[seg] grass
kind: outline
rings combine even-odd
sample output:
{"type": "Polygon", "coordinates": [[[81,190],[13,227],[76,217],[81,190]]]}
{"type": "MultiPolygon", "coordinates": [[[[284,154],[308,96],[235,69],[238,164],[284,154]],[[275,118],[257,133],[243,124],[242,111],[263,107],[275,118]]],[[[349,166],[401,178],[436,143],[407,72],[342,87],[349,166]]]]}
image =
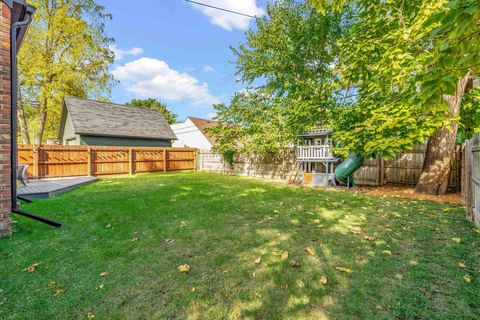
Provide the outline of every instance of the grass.
{"type": "Polygon", "coordinates": [[[203,173],[168,173],[106,178],[97,183],[52,199],[37,201],[22,208],[64,222],[64,227],[57,230],[17,216],[13,238],[0,240],[0,319],[82,319],[92,314],[98,319],[476,319],[480,313],[480,233],[464,217],[464,209],[458,205],[369,196],[344,191],[290,187],[262,180],[203,173]],[[187,263],[192,267],[188,274],[180,273],[176,267],[187,263]],[[34,272],[22,271],[35,263],[39,263],[34,272]],[[288,259],[273,255],[287,251],[288,259]],[[291,267],[292,260],[299,261],[300,267],[291,267]],[[174,238],[175,242],[166,245],[165,238],[174,238]],[[335,267],[350,269],[351,273],[339,271],[335,267]],[[326,276],[328,284],[321,284],[321,276],[326,276]],[[375,241],[364,240],[365,236],[376,237],[375,241]],[[471,277],[470,283],[464,279],[465,274],[471,277]],[[304,252],[309,247],[315,255],[304,252]]]}

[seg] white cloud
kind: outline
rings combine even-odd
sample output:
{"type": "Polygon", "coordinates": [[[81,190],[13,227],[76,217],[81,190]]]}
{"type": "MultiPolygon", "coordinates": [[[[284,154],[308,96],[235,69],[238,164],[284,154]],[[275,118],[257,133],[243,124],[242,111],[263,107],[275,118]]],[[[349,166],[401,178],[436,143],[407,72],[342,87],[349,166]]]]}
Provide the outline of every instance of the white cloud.
{"type": "Polygon", "coordinates": [[[208,65],[207,65],[205,66],[204,66],[202,70],[203,70],[203,72],[207,73],[211,73],[215,71],[215,70],[212,66],[208,65]]]}
{"type": "Polygon", "coordinates": [[[145,57],[136,60],[117,67],[112,72],[115,78],[120,81],[126,91],[133,93],[140,97],[151,97],[160,98],[171,101],[191,100],[193,105],[211,105],[221,100],[210,93],[207,83],[202,83],[194,77],[186,73],[175,70],[169,67],[167,63],[161,60],[145,57]]]}
{"type": "MultiPolygon", "coordinates": [[[[208,17],[210,22],[215,25],[219,26],[226,30],[231,31],[234,29],[238,29],[245,30],[249,27],[249,23],[253,18],[219,10],[212,8],[198,5],[192,3],[191,5],[208,17]]],[[[241,13],[253,16],[260,16],[264,14],[264,10],[256,5],[256,0],[204,0],[203,2],[208,5],[214,6],[241,13]]]]}
{"type": "Polygon", "coordinates": [[[121,60],[126,56],[137,56],[143,53],[144,52],[142,48],[134,47],[128,50],[124,50],[116,47],[116,45],[110,45],[109,48],[114,54],[116,60],[121,60]]]}
{"type": "Polygon", "coordinates": [[[212,119],[217,116],[217,113],[215,112],[210,112],[212,113],[208,113],[208,118],[211,119],[212,119]]]}

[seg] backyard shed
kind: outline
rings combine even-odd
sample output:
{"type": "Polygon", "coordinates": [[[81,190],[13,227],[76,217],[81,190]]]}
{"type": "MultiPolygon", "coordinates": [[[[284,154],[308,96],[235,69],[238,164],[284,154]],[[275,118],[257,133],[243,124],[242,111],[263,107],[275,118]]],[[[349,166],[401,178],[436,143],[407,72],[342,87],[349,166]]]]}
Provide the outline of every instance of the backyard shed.
{"type": "Polygon", "coordinates": [[[177,139],[165,118],[161,112],[145,108],[124,105],[92,100],[69,96],[65,96],[64,100],[59,131],[57,138],[62,140],[64,145],[116,146],[125,146],[168,147],[172,147],[172,141],[177,139]]]}

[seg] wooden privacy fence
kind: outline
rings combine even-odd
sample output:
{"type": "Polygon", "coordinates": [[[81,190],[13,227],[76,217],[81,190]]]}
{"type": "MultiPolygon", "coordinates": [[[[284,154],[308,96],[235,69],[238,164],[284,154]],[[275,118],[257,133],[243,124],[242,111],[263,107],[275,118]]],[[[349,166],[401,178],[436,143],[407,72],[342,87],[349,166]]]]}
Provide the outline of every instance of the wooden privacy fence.
{"type": "Polygon", "coordinates": [[[198,170],[203,171],[223,173],[245,176],[250,176],[274,179],[286,179],[292,168],[295,158],[295,150],[292,148],[288,148],[278,154],[248,154],[236,155],[232,165],[226,163],[221,155],[216,154],[212,151],[208,150],[199,150],[198,155],[198,161],[197,166],[198,170]]]}
{"type": "Polygon", "coordinates": [[[140,173],[146,172],[163,171],[194,170],[196,163],[196,149],[180,148],[138,147],[114,147],[92,146],[49,146],[18,145],[18,164],[29,164],[28,173],[31,178],[45,178],[79,176],[91,176],[140,173]]]}
{"type": "MultiPolygon", "coordinates": [[[[245,155],[235,156],[234,162],[232,166],[225,164],[221,156],[210,151],[206,150],[199,150],[198,157],[198,168],[202,171],[219,172],[232,174],[270,178],[286,178],[292,169],[292,165],[295,160],[295,155],[294,148],[289,148],[277,155],[245,155]]],[[[398,154],[396,157],[386,160],[380,158],[370,159],[366,160],[360,169],[355,172],[354,179],[357,184],[362,185],[380,186],[386,184],[416,185],[421,173],[425,156],[426,144],[421,144],[413,147],[411,151],[398,154]]],[[[461,180],[461,146],[458,144],[452,164],[449,186],[453,189],[460,190],[461,180]]]]}
{"type": "Polygon", "coordinates": [[[467,219],[480,226],[480,134],[476,134],[472,139],[466,141],[465,145],[464,154],[463,187],[463,193],[467,209],[467,219]]]}
{"type": "MultiPolygon", "coordinates": [[[[419,178],[422,170],[425,157],[426,148],[426,144],[415,145],[410,151],[397,154],[394,158],[387,160],[381,158],[367,159],[360,169],[355,172],[354,177],[355,182],[362,185],[380,186],[388,183],[408,185],[415,185],[419,178]]],[[[462,151],[462,146],[457,145],[455,151],[452,161],[449,184],[449,188],[460,190],[461,183],[462,151]]]]}

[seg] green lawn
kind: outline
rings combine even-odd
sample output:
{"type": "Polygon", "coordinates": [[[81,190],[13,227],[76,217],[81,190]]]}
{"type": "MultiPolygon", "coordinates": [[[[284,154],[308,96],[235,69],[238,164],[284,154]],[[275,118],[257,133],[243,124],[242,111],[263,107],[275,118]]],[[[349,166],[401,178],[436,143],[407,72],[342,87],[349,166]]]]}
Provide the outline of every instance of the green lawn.
{"type": "Polygon", "coordinates": [[[16,216],[14,237],[0,240],[0,319],[83,319],[95,315],[97,319],[471,319],[480,318],[480,232],[464,218],[464,209],[457,205],[368,196],[337,190],[299,188],[262,180],[203,173],[164,173],[110,178],[58,197],[22,206],[27,211],[39,213],[65,223],[59,230],[16,216]],[[177,267],[183,264],[192,266],[188,274],[178,272],[177,267]],[[40,263],[33,272],[23,271],[34,263],[40,263]],[[166,238],[176,239],[172,244],[164,243],[166,238]],[[299,267],[292,267],[292,261],[299,262],[299,267]],[[334,267],[349,269],[351,273],[339,270],[334,267]],[[321,277],[326,276],[327,284],[322,284],[321,277]],[[280,256],[288,251],[288,259],[280,256]]]}

